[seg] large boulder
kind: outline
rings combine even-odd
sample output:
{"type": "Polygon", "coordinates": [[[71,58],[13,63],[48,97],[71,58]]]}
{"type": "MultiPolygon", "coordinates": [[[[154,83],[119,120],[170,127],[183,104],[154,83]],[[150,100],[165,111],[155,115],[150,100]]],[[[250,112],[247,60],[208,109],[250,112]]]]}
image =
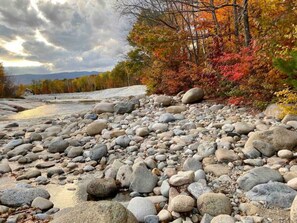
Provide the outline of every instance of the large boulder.
{"type": "Polygon", "coordinates": [[[279,172],[279,171],[271,169],[267,167],[257,167],[259,168],[255,168],[249,171],[245,174],[243,176],[239,177],[237,181],[239,185],[239,187],[246,191],[248,191],[252,189],[253,187],[257,185],[266,183],[270,181],[277,181],[282,182],[283,180],[283,178],[279,172]]]}
{"type": "Polygon", "coordinates": [[[97,202],[83,202],[79,204],[72,208],[64,209],[56,214],[52,223],[77,223],[81,222],[96,223],[100,222],[109,223],[138,223],[137,219],[133,215],[130,211],[127,210],[124,206],[117,202],[107,201],[101,201],[97,202]]]}
{"type": "Polygon", "coordinates": [[[199,88],[193,88],[189,90],[188,90],[184,95],[182,99],[182,103],[186,104],[190,104],[198,102],[202,100],[204,96],[204,92],[203,89],[199,88]]]}
{"type": "Polygon", "coordinates": [[[98,114],[105,113],[113,113],[114,111],[114,104],[110,103],[100,103],[96,104],[94,108],[94,112],[98,114]]]}
{"type": "Polygon", "coordinates": [[[101,134],[102,130],[106,128],[107,128],[107,121],[103,119],[95,121],[88,125],[86,131],[89,136],[93,136],[99,134],[101,134]]]}

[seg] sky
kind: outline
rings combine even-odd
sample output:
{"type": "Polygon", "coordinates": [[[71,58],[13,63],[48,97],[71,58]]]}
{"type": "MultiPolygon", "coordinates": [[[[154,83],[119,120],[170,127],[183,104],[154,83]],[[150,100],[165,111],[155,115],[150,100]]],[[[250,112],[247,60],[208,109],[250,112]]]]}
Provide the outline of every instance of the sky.
{"type": "Polygon", "coordinates": [[[121,60],[129,49],[129,45],[125,40],[131,26],[131,22],[115,13],[113,0],[0,0],[0,61],[10,75],[25,74],[25,73],[36,74],[61,72],[70,71],[104,71],[112,69],[118,60],[121,60]]]}

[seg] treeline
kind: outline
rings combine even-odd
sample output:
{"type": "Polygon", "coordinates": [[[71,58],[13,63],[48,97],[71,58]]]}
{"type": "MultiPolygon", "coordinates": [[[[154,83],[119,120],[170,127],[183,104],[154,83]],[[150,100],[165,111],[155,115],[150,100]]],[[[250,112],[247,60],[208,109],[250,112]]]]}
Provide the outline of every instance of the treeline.
{"type": "Polygon", "coordinates": [[[139,84],[140,80],[138,72],[137,73],[139,60],[134,57],[138,56],[137,51],[133,51],[128,54],[127,60],[123,62],[119,62],[112,71],[101,73],[97,75],[85,76],[73,79],[55,80],[47,80],[33,81],[31,85],[28,86],[22,85],[19,86],[20,91],[24,92],[27,88],[31,90],[34,94],[45,94],[62,93],[85,92],[105,89],[110,88],[121,87],[139,84]]]}
{"type": "Polygon", "coordinates": [[[9,75],[6,75],[4,68],[1,62],[0,64],[0,98],[18,97],[19,96],[18,87],[14,85],[14,84],[10,77],[7,76],[9,75]]]}
{"type": "Polygon", "coordinates": [[[196,86],[204,87],[209,97],[225,97],[234,102],[244,102],[260,106],[272,100],[277,92],[285,88],[297,90],[290,79],[297,79],[296,68],[293,74],[284,73],[275,68],[274,63],[275,58],[283,58],[287,60],[291,58],[290,52],[296,51],[297,37],[297,20],[296,1],[292,0],[194,0],[152,0],[148,1],[136,0],[118,0],[117,5],[122,14],[136,16],[136,22],[128,37],[130,44],[146,58],[139,71],[142,77],[142,82],[146,84],[151,92],[172,94],[196,86]]]}

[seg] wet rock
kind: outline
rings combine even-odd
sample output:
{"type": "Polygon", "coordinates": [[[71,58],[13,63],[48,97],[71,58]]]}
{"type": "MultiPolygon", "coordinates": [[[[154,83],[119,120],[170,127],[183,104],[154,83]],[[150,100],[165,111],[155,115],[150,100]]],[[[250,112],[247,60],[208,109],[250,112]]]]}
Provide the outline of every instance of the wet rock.
{"type": "Polygon", "coordinates": [[[93,136],[99,134],[101,134],[102,130],[107,128],[107,124],[106,120],[100,119],[101,120],[97,120],[93,122],[87,126],[86,131],[89,136],[93,136]]]}
{"type": "Polygon", "coordinates": [[[94,108],[94,112],[97,114],[106,113],[113,113],[114,111],[114,104],[110,103],[100,103],[96,104],[94,108]]]}
{"type": "Polygon", "coordinates": [[[149,215],[156,215],[157,213],[156,209],[153,203],[149,199],[140,197],[136,197],[132,199],[131,199],[129,203],[127,208],[136,218],[139,222],[144,222],[144,218],[149,215]]]}
{"type": "Polygon", "coordinates": [[[185,195],[179,195],[175,197],[171,200],[171,201],[170,205],[172,210],[178,212],[186,212],[190,211],[194,208],[195,202],[195,201],[192,197],[185,195]]]}
{"type": "Polygon", "coordinates": [[[130,187],[133,191],[141,193],[148,193],[152,192],[157,183],[158,179],[159,178],[150,171],[144,165],[140,165],[138,166],[137,166],[132,175],[130,187]]]}
{"type": "Polygon", "coordinates": [[[103,144],[97,144],[99,145],[95,145],[90,151],[90,158],[91,160],[100,161],[102,157],[106,156],[108,151],[107,150],[107,146],[103,144]]]}
{"type": "Polygon", "coordinates": [[[0,196],[0,200],[1,204],[11,207],[19,207],[26,204],[30,205],[35,198],[40,197],[47,199],[51,196],[50,195],[46,190],[39,188],[15,188],[13,189],[8,189],[4,190],[0,196]]]}
{"type": "Polygon", "coordinates": [[[31,207],[41,209],[39,210],[45,211],[50,209],[55,205],[52,202],[47,199],[46,199],[42,197],[36,197],[32,202],[31,207]]]}
{"type": "Polygon", "coordinates": [[[182,99],[182,103],[187,104],[189,104],[199,102],[203,99],[204,95],[204,91],[200,88],[193,88],[191,89],[185,93],[185,94],[182,99]]]}
{"type": "Polygon", "coordinates": [[[237,181],[240,188],[241,188],[246,191],[248,191],[258,184],[261,184],[266,183],[270,181],[277,181],[282,182],[283,180],[283,178],[280,173],[276,170],[271,169],[267,167],[258,167],[249,171],[245,174],[243,176],[239,177],[237,181]]]}
{"type": "Polygon", "coordinates": [[[247,191],[246,195],[250,200],[257,201],[264,201],[267,206],[270,207],[287,208],[291,207],[291,205],[297,193],[296,191],[286,185],[282,183],[276,182],[270,182],[266,184],[261,184],[254,187],[248,192],[247,191]]]}
{"type": "Polygon", "coordinates": [[[69,143],[65,140],[60,139],[56,141],[55,140],[49,144],[48,148],[48,152],[53,153],[63,153],[69,145],[69,143]]]}
{"type": "Polygon", "coordinates": [[[216,216],[218,215],[225,214],[230,215],[232,211],[232,208],[230,200],[224,194],[218,193],[206,193],[202,195],[197,199],[197,205],[198,209],[202,215],[206,214],[206,213],[212,216],[216,216]]]}
{"type": "Polygon", "coordinates": [[[87,188],[87,193],[92,196],[101,199],[111,197],[113,196],[117,193],[118,189],[115,180],[111,178],[105,178],[103,179],[95,179],[88,183],[87,188]]]}
{"type": "Polygon", "coordinates": [[[137,219],[133,215],[130,211],[127,210],[124,206],[117,202],[107,201],[100,201],[98,202],[83,202],[79,204],[74,207],[63,210],[55,215],[52,223],[63,223],[86,222],[119,223],[138,223],[137,219]]]}

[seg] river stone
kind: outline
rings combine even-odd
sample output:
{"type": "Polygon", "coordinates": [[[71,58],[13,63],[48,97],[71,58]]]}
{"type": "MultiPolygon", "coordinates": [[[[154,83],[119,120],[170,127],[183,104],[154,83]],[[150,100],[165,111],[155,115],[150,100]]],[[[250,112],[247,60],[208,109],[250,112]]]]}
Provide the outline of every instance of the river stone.
{"type": "Polygon", "coordinates": [[[83,153],[83,148],[81,147],[73,147],[68,151],[67,156],[67,157],[72,158],[79,156],[81,156],[83,153]]]}
{"type": "Polygon", "coordinates": [[[40,163],[36,165],[36,168],[39,169],[45,169],[55,166],[55,163],[53,162],[43,162],[45,163],[40,163]]]}
{"type": "Polygon", "coordinates": [[[69,143],[65,140],[59,139],[61,140],[54,141],[49,144],[48,148],[48,152],[53,153],[63,153],[69,145],[69,143]]]}
{"type": "Polygon", "coordinates": [[[277,154],[280,158],[289,159],[293,158],[294,155],[292,151],[288,150],[282,150],[278,151],[278,154],[277,154]]]}
{"type": "Polygon", "coordinates": [[[29,170],[29,171],[22,175],[18,177],[17,176],[17,180],[21,180],[35,178],[39,176],[41,176],[41,171],[37,170],[29,170]]]}
{"type": "Polygon", "coordinates": [[[149,129],[146,127],[139,127],[141,128],[137,128],[135,132],[137,136],[139,136],[144,137],[149,135],[149,129]]]}
{"type": "Polygon", "coordinates": [[[295,129],[297,129],[297,121],[288,121],[287,124],[288,125],[295,129]]]}
{"type": "Polygon", "coordinates": [[[103,119],[101,119],[96,121],[95,121],[88,125],[86,129],[86,131],[89,136],[93,136],[99,134],[101,134],[102,130],[107,128],[107,121],[103,119]]]}
{"type": "Polygon", "coordinates": [[[4,190],[0,196],[0,200],[1,204],[11,207],[19,207],[26,204],[30,205],[35,198],[40,197],[47,199],[51,196],[50,195],[45,189],[37,188],[15,188],[13,189],[8,189],[4,190]]]}
{"type": "Polygon", "coordinates": [[[248,123],[242,122],[238,122],[234,124],[235,130],[236,133],[241,134],[247,134],[251,132],[255,129],[255,125],[248,123]]]}
{"type": "Polygon", "coordinates": [[[128,136],[124,135],[126,136],[120,136],[116,138],[115,143],[116,144],[124,148],[128,147],[131,140],[128,136]]]}
{"type": "Polygon", "coordinates": [[[64,170],[61,168],[57,167],[53,167],[47,170],[47,177],[50,178],[55,175],[59,175],[64,174],[64,170]]]}
{"type": "Polygon", "coordinates": [[[187,110],[187,108],[183,105],[178,105],[176,106],[171,106],[167,108],[166,107],[166,112],[169,113],[176,114],[181,113],[187,110]]]}
{"type": "Polygon", "coordinates": [[[197,154],[202,157],[207,157],[214,154],[217,148],[217,144],[216,143],[204,142],[201,145],[200,143],[197,150],[197,154]]]}
{"type": "Polygon", "coordinates": [[[133,171],[132,170],[131,166],[127,165],[124,165],[120,167],[118,171],[116,176],[116,180],[120,182],[122,187],[127,187],[129,188],[132,176],[133,171]]]}
{"type": "Polygon", "coordinates": [[[295,200],[294,198],[293,202],[291,206],[290,213],[290,222],[293,223],[297,223],[297,196],[295,196],[295,200]]]}
{"type": "Polygon", "coordinates": [[[29,138],[30,142],[38,141],[42,141],[42,136],[38,133],[32,132],[34,133],[31,133],[29,138]]]}
{"type": "Polygon", "coordinates": [[[169,180],[164,180],[161,185],[161,189],[160,187],[161,193],[163,196],[168,198],[169,196],[170,185],[168,181],[169,180]]]}
{"type": "Polygon", "coordinates": [[[270,181],[277,181],[282,182],[283,180],[283,178],[279,172],[279,171],[271,169],[267,167],[258,167],[249,171],[242,176],[238,178],[237,182],[240,188],[241,188],[245,191],[249,191],[250,190],[255,186],[259,184],[263,184],[266,183],[270,181]]]}
{"type": "Polygon", "coordinates": [[[297,121],[297,115],[289,114],[288,114],[282,119],[282,123],[285,124],[287,124],[287,122],[292,121],[297,121]]]}
{"type": "Polygon", "coordinates": [[[204,193],[206,194],[202,194],[197,200],[197,205],[199,212],[203,215],[207,213],[208,214],[212,216],[217,216],[221,214],[225,214],[230,215],[232,212],[232,208],[230,200],[224,194],[218,193],[204,193]]]}
{"type": "Polygon", "coordinates": [[[196,182],[195,182],[189,185],[187,189],[197,200],[202,194],[212,192],[212,190],[207,186],[206,181],[200,180],[202,181],[196,182]]]}
{"type": "Polygon", "coordinates": [[[0,174],[3,174],[7,173],[12,172],[12,170],[8,163],[4,163],[0,164],[0,174]]]}
{"type": "Polygon", "coordinates": [[[106,178],[102,179],[93,179],[92,181],[88,183],[87,188],[87,193],[92,196],[101,199],[110,197],[114,196],[117,193],[118,189],[115,180],[111,178],[106,178]]]}
{"type": "Polygon", "coordinates": [[[170,185],[176,186],[180,186],[194,182],[194,178],[195,176],[193,171],[183,171],[178,172],[178,174],[174,175],[171,177],[170,177],[169,181],[170,185]]]}
{"type": "Polygon", "coordinates": [[[146,198],[138,197],[134,197],[136,198],[132,198],[129,203],[127,209],[132,212],[132,213],[136,218],[139,222],[144,222],[144,218],[149,215],[156,215],[157,213],[156,209],[153,203],[153,202],[146,198]]]}
{"type": "Polygon", "coordinates": [[[138,223],[137,219],[133,215],[130,211],[127,210],[124,206],[117,202],[109,201],[105,201],[93,202],[89,201],[87,202],[83,202],[71,208],[64,209],[56,214],[55,213],[54,219],[51,223],[75,223],[75,222],[79,223],[83,222],[94,223],[100,222],[105,223],[138,223]]]}
{"type": "Polygon", "coordinates": [[[130,187],[133,191],[141,193],[148,193],[152,192],[157,183],[158,179],[159,178],[155,175],[149,170],[147,168],[145,165],[138,165],[134,170],[132,175],[130,187]]]}
{"type": "Polygon", "coordinates": [[[155,101],[156,103],[166,107],[171,105],[172,104],[172,100],[170,96],[162,95],[155,97],[155,101]]]}
{"type": "Polygon", "coordinates": [[[280,119],[282,115],[283,111],[277,104],[270,104],[266,109],[264,112],[264,114],[268,117],[272,117],[278,119],[280,119]]]}
{"type": "Polygon", "coordinates": [[[159,118],[159,122],[161,123],[165,123],[174,122],[176,120],[174,116],[171,114],[169,113],[166,113],[162,114],[159,118]]]}
{"type": "Polygon", "coordinates": [[[24,155],[23,156],[27,154],[29,150],[30,151],[33,147],[33,145],[31,144],[24,144],[20,145],[16,147],[12,150],[7,153],[7,155],[9,158],[20,155],[24,155]]]}
{"type": "Polygon", "coordinates": [[[107,148],[107,146],[103,144],[97,144],[99,145],[95,145],[90,151],[90,158],[91,160],[100,161],[102,157],[106,156],[108,151],[107,148]]]}
{"type": "Polygon", "coordinates": [[[198,159],[192,158],[187,158],[184,163],[183,166],[183,170],[186,171],[196,171],[200,169],[202,169],[202,165],[200,161],[198,159]]]}
{"type": "Polygon", "coordinates": [[[46,199],[42,197],[38,197],[34,199],[31,205],[31,207],[41,209],[39,210],[45,211],[50,209],[55,205],[52,202],[47,199],[46,199]]]}
{"type": "Polygon", "coordinates": [[[23,139],[15,139],[17,140],[13,140],[11,141],[7,144],[3,146],[2,150],[4,154],[5,154],[11,150],[12,149],[24,143],[23,139]]]}
{"type": "Polygon", "coordinates": [[[264,142],[260,140],[254,140],[253,143],[253,147],[263,154],[265,156],[270,157],[274,155],[276,151],[275,150],[274,148],[270,143],[264,142]]]}
{"type": "Polygon", "coordinates": [[[121,103],[117,103],[114,107],[114,111],[116,114],[120,114],[131,113],[135,108],[135,104],[131,102],[123,102],[121,103]]]}
{"type": "Polygon", "coordinates": [[[287,183],[288,186],[295,190],[297,190],[297,178],[292,178],[294,179],[289,180],[287,183]]]}
{"type": "Polygon", "coordinates": [[[184,95],[182,99],[182,103],[185,104],[189,104],[198,102],[202,100],[204,96],[204,91],[200,88],[193,88],[189,90],[184,94],[184,95]]]}
{"type": "Polygon", "coordinates": [[[228,215],[219,215],[215,217],[211,220],[211,222],[209,223],[235,223],[234,218],[228,215]]]}
{"type": "Polygon", "coordinates": [[[222,176],[223,175],[228,175],[230,171],[230,170],[228,166],[229,165],[223,164],[208,164],[208,165],[204,167],[205,174],[206,173],[211,173],[218,177],[222,176]]]}
{"type": "Polygon", "coordinates": [[[160,132],[166,132],[168,129],[168,124],[164,123],[156,123],[152,125],[152,130],[160,132]]]}
{"type": "Polygon", "coordinates": [[[254,187],[248,192],[247,191],[246,195],[250,200],[257,201],[264,201],[267,206],[270,207],[287,208],[291,207],[293,201],[297,193],[295,190],[282,183],[276,182],[270,182],[266,184],[261,184],[254,187]]]}
{"type": "Polygon", "coordinates": [[[179,212],[186,212],[190,211],[194,208],[195,202],[195,201],[192,197],[185,195],[177,195],[172,199],[170,203],[170,208],[171,206],[172,211],[179,212]]]}
{"type": "Polygon", "coordinates": [[[219,148],[221,149],[216,150],[215,154],[218,161],[220,162],[224,162],[226,163],[238,160],[239,159],[238,155],[232,150],[224,149],[219,148]]]}
{"type": "Polygon", "coordinates": [[[94,112],[98,114],[105,113],[113,113],[114,111],[114,104],[110,103],[100,103],[96,104],[94,108],[94,112]]]}

